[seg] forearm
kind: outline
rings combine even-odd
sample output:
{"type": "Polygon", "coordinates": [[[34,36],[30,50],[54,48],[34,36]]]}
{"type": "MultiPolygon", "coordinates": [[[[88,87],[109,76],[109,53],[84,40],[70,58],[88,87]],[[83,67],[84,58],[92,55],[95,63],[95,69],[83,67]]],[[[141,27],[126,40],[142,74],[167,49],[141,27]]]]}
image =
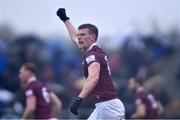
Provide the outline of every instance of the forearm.
{"type": "Polygon", "coordinates": [[[144,113],[136,112],[132,115],[132,118],[144,118],[145,116],[145,114],[144,113]]]}
{"type": "Polygon", "coordinates": [[[63,21],[65,25],[68,30],[70,36],[73,42],[76,42],[74,43],[78,44],[77,39],[77,33],[78,33],[76,29],[72,24],[69,19],[69,17],[67,17],[66,12],[64,8],[59,8],[57,12],[57,16],[63,21]]]}
{"type": "Polygon", "coordinates": [[[22,119],[32,119],[33,115],[33,111],[30,111],[30,110],[26,108],[24,113],[22,119]]]}
{"type": "Polygon", "coordinates": [[[138,119],[143,118],[145,117],[137,113],[134,113],[131,117],[131,118],[136,119],[140,118],[138,119]]]}
{"type": "Polygon", "coordinates": [[[71,39],[74,43],[78,44],[77,37],[78,30],[77,32],[77,30],[70,21],[71,20],[66,20],[64,23],[68,31],[69,35],[71,39]]]}
{"type": "Polygon", "coordinates": [[[97,79],[92,77],[88,77],[84,86],[80,94],[79,93],[79,97],[84,99],[94,88],[96,85],[98,81],[97,79]]]}
{"type": "Polygon", "coordinates": [[[55,106],[54,105],[53,110],[55,114],[56,118],[60,118],[61,107],[55,106]]]}

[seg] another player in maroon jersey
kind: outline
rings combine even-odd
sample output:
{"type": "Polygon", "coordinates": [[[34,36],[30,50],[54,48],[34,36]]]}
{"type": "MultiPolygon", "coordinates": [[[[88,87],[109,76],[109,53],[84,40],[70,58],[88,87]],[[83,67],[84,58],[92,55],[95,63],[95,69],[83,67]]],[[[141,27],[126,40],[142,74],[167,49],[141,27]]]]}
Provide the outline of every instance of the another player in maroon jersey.
{"type": "Polygon", "coordinates": [[[26,106],[22,119],[42,119],[57,120],[57,119],[59,116],[62,105],[61,101],[58,98],[50,89],[37,80],[35,73],[36,73],[36,66],[32,63],[28,63],[23,65],[22,66],[20,69],[19,77],[21,81],[21,83],[24,89],[26,97],[26,106]],[[52,109],[53,108],[55,109],[52,109]]]}
{"type": "Polygon", "coordinates": [[[70,18],[66,16],[65,9],[61,8],[57,11],[57,14],[64,23],[67,28],[69,32],[69,34],[73,42],[78,45],[79,48],[84,51],[84,58],[83,63],[84,71],[84,75],[86,78],[86,82],[84,85],[82,90],[74,102],[71,106],[71,111],[72,113],[77,115],[78,113],[78,109],[83,99],[85,99],[90,94],[93,99],[96,107],[95,109],[88,119],[88,120],[105,119],[110,119],[117,120],[124,119],[125,113],[124,105],[122,103],[118,98],[116,91],[114,87],[108,62],[108,58],[105,52],[97,45],[98,31],[97,27],[95,25],[89,24],[83,24],[78,27],[78,30],[73,26],[69,19],[70,18]]]}
{"type": "Polygon", "coordinates": [[[129,81],[128,85],[129,89],[133,91],[135,98],[136,111],[135,112],[132,116],[132,118],[140,118],[147,119],[145,118],[149,119],[153,118],[154,119],[158,118],[160,113],[160,108],[159,104],[155,99],[153,95],[146,91],[144,87],[143,86],[143,81],[141,79],[137,78],[131,78],[129,81]]]}

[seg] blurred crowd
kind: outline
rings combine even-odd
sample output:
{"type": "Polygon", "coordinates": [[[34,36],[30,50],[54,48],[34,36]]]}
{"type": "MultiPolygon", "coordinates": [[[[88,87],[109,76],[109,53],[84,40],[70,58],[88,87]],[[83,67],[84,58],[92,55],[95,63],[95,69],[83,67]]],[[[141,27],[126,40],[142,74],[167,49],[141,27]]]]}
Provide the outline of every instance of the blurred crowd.
{"type": "MultiPolygon", "coordinates": [[[[34,62],[38,67],[38,71],[37,75],[39,80],[48,85],[59,97],[63,103],[63,110],[61,114],[61,118],[70,118],[74,117],[69,111],[69,106],[73,98],[77,96],[82,87],[85,80],[83,76],[83,72],[81,64],[82,62],[82,52],[76,46],[64,41],[71,41],[67,39],[59,36],[43,38],[33,34],[19,35],[15,35],[12,29],[7,26],[0,26],[0,118],[20,118],[24,109],[25,103],[25,97],[18,78],[19,69],[22,64],[28,62],[34,62]]],[[[126,118],[129,118],[135,109],[133,94],[127,89],[128,80],[132,77],[138,76],[143,79],[145,88],[152,92],[155,96],[163,105],[164,111],[160,118],[180,118],[180,97],[179,93],[180,77],[180,61],[179,63],[180,54],[179,50],[180,36],[178,29],[172,29],[165,33],[156,32],[151,34],[144,34],[134,29],[131,29],[120,35],[116,38],[116,45],[110,47],[114,49],[109,49],[107,43],[106,45],[103,38],[99,40],[100,44],[105,50],[109,56],[109,60],[111,71],[115,86],[117,88],[119,97],[125,105],[126,111],[126,118]]],[[[80,114],[79,118],[87,118],[87,117],[93,109],[93,106],[90,98],[87,98],[80,108],[80,114]]]]}

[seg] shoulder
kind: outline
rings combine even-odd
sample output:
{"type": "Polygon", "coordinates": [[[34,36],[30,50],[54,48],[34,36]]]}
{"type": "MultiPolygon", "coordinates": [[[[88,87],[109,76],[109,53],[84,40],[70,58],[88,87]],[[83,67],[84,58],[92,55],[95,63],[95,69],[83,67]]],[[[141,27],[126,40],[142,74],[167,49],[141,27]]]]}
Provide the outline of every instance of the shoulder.
{"type": "Polygon", "coordinates": [[[84,56],[85,61],[87,64],[91,63],[95,61],[95,62],[99,62],[99,63],[103,62],[104,59],[106,55],[100,47],[96,46],[94,46],[91,50],[86,53],[85,54],[85,58],[84,56]]]}
{"type": "Polygon", "coordinates": [[[88,52],[85,56],[85,62],[88,64],[93,61],[96,61],[97,55],[96,54],[91,52],[92,53],[88,52]]]}
{"type": "Polygon", "coordinates": [[[137,92],[135,95],[135,104],[138,105],[142,104],[144,100],[143,99],[143,94],[141,92],[137,92]]]}
{"type": "Polygon", "coordinates": [[[146,92],[144,91],[140,91],[142,92],[137,92],[135,96],[138,98],[145,98],[146,96],[146,92]]]}
{"type": "Polygon", "coordinates": [[[28,86],[25,87],[25,91],[29,89],[34,89],[34,84],[30,83],[26,85],[28,86]]]}
{"type": "Polygon", "coordinates": [[[30,96],[34,95],[34,86],[30,84],[26,86],[28,87],[25,88],[25,94],[27,97],[30,96]]]}
{"type": "Polygon", "coordinates": [[[53,91],[51,87],[47,84],[42,84],[42,88],[46,91],[49,92],[53,91]]]}
{"type": "Polygon", "coordinates": [[[140,91],[142,92],[137,92],[135,95],[136,99],[135,102],[137,105],[145,102],[147,97],[147,93],[144,91],[140,91]]]}
{"type": "Polygon", "coordinates": [[[91,55],[94,55],[99,57],[106,54],[104,53],[103,49],[98,46],[94,46],[92,49],[85,54],[85,57],[87,57],[91,55]]]}
{"type": "Polygon", "coordinates": [[[25,89],[25,92],[26,96],[31,96],[35,94],[36,92],[37,89],[38,91],[39,85],[40,83],[38,81],[34,81],[31,83],[29,83],[25,89]]]}
{"type": "Polygon", "coordinates": [[[88,64],[93,61],[95,61],[100,62],[102,57],[101,53],[100,53],[96,51],[90,50],[92,51],[88,51],[85,56],[85,62],[88,64]]]}

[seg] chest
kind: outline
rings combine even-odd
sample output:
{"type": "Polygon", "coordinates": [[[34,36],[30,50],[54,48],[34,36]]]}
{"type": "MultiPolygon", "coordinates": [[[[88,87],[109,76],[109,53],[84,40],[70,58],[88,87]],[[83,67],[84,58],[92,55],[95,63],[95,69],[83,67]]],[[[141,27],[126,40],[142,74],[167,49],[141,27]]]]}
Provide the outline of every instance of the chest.
{"type": "Polygon", "coordinates": [[[82,64],[83,69],[84,73],[84,75],[87,79],[88,75],[88,65],[86,61],[84,60],[86,59],[83,59],[82,64]]]}

